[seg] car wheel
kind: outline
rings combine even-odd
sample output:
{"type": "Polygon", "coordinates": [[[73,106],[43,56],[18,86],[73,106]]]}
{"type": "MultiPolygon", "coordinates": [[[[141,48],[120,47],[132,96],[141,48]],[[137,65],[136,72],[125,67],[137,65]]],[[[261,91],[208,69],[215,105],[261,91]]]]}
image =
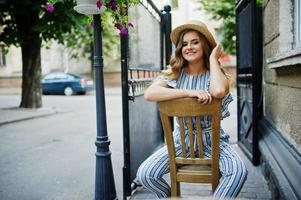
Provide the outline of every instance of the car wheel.
{"type": "Polygon", "coordinates": [[[66,88],[65,86],[64,93],[66,96],[70,96],[73,95],[74,91],[73,91],[72,87],[68,86],[66,88]]]}

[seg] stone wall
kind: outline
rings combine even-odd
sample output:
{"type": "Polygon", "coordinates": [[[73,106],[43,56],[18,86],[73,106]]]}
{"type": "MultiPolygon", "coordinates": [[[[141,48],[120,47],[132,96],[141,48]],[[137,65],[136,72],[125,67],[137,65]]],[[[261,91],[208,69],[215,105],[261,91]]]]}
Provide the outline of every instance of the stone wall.
{"type": "Polygon", "coordinates": [[[295,146],[300,149],[301,145],[301,114],[301,106],[300,102],[301,96],[301,50],[298,54],[293,55],[299,48],[294,47],[293,26],[293,5],[291,0],[266,0],[264,6],[264,92],[265,96],[264,107],[264,115],[271,120],[281,132],[285,138],[289,140],[295,146]]]}
{"type": "Polygon", "coordinates": [[[268,181],[272,195],[272,199],[301,199],[301,193],[299,189],[301,183],[301,178],[299,178],[301,163],[301,105],[301,45],[295,44],[294,37],[294,0],[265,0],[263,7],[263,49],[263,109],[264,115],[258,126],[260,136],[259,147],[261,154],[261,165],[265,176],[268,181]]]}

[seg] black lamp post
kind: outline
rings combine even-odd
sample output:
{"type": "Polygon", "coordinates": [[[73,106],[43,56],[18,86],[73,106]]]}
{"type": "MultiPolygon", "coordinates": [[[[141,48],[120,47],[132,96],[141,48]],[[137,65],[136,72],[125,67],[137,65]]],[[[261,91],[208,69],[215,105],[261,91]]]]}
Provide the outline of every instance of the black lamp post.
{"type": "Polygon", "coordinates": [[[164,10],[163,17],[165,25],[164,29],[165,37],[165,50],[166,54],[165,59],[166,66],[168,65],[171,57],[172,51],[172,45],[170,37],[172,23],[171,19],[171,15],[170,10],[171,12],[171,6],[167,4],[164,7],[163,12],[164,10]]]}
{"type": "Polygon", "coordinates": [[[78,1],[75,10],[80,13],[85,14],[93,14],[94,38],[94,47],[93,51],[94,55],[94,59],[93,57],[95,71],[96,109],[97,135],[95,143],[97,150],[95,154],[96,156],[96,162],[95,185],[95,193],[94,200],[110,200],[117,199],[113,174],[111,158],[111,153],[109,149],[110,141],[107,134],[106,112],[105,105],[104,85],[103,72],[103,63],[102,40],[102,32],[100,11],[96,7],[96,0],[86,0],[88,2],[78,1]]]}

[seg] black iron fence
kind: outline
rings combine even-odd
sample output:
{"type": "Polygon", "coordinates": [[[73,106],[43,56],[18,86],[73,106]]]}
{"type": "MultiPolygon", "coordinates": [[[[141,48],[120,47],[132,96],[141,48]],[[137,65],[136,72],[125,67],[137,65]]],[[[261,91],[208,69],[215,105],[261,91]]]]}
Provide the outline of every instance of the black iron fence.
{"type": "Polygon", "coordinates": [[[124,199],[131,194],[132,190],[131,185],[136,176],[137,169],[144,160],[157,149],[163,145],[164,141],[163,134],[156,103],[146,101],[143,96],[145,90],[160,73],[166,64],[170,56],[170,51],[171,47],[167,46],[170,42],[169,36],[171,24],[169,11],[170,7],[165,7],[165,11],[161,11],[149,0],[141,0],[139,5],[129,9],[129,20],[134,24],[134,28],[129,31],[129,36],[122,36],[121,43],[122,85],[123,113],[124,147],[123,186],[124,199]]]}
{"type": "Polygon", "coordinates": [[[262,81],[262,11],[260,6],[258,6],[255,0],[251,1],[247,0],[240,0],[236,2],[236,17],[237,39],[237,87],[238,109],[238,143],[239,145],[254,165],[259,163],[258,134],[257,125],[259,120],[262,115],[261,87],[262,81]]]}
{"type": "Polygon", "coordinates": [[[145,90],[151,83],[154,79],[156,77],[160,74],[160,70],[155,71],[157,70],[143,69],[132,69],[134,68],[130,69],[129,68],[130,76],[128,80],[128,90],[129,100],[133,101],[134,102],[135,101],[135,97],[141,96],[143,95],[145,90]]]}

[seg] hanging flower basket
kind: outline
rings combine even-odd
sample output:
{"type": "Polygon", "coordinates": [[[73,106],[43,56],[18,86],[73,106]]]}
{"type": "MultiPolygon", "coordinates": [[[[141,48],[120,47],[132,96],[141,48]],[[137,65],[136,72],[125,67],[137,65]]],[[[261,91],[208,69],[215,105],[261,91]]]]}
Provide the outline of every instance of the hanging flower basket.
{"type": "MultiPolygon", "coordinates": [[[[128,29],[134,25],[128,21],[128,6],[125,0],[77,0],[77,5],[73,8],[79,13],[88,15],[101,14],[105,12],[109,12],[113,17],[113,19],[114,27],[119,30],[119,34],[122,36],[123,35],[127,35],[128,33],[128,29]]],[[[50,13],[56,12],[55,11],[55,6],[53,5],[59,1],[64,1],[62,0],[48,0],[48,1],[45,6],[46,11],[50,13]]],[[[132,5],[139,3],[139,0],[134,0],[130,1],[131,6],[132,5]]]]}
{"type": "Polygon", "coordinates": [[[106,11],[106,7],[102,6],[99,5],[100,1],[96,0],[77,0],[77,4],[74,8],[78,13],[85,14],[89,15],[100,14],[106,11]]]}

